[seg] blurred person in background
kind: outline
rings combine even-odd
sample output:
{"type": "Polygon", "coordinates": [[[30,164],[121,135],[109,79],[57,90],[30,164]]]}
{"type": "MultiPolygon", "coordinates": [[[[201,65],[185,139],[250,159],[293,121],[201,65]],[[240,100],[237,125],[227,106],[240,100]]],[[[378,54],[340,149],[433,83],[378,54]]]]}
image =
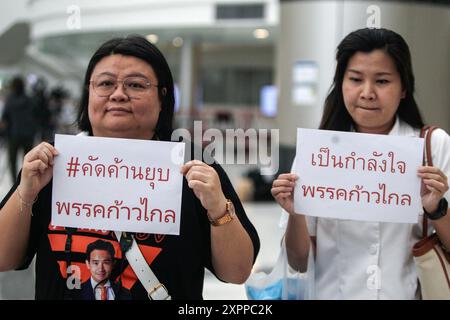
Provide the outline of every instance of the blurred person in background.
{"type": "MultiPolygon", "coordinates": [[[[0,89],[0,120],[3,115],[5,99],[5,94],[4,90],[0,89]]],[[[3,142],[4,137],[5,139],[6,132],[5,127],[2,121],[0,121],[0,142],[3,142]]]]}
{"type": "Polygon", "coordinates": [[[52,89],[50,93],[48,106],[50,113],[50,120],[48,126],[48,134],[51,141],[54,139],[54,135],[59,129],[61,117],[64,101],[68,96],[68,94],[65,89],[61,86],[57,86],[52,89]]]}
{"type": "Polygon", "coordinates": [[[51,120],[51,116],[49,108],[49,101],[48,96],[46,92],[47,85],[45,80],[39,77],[32,87],[32,99],[35,105],[36,112],[37,118],[36,117],[37,125],[37,132],[38,140],[46,141],[50,141],[53,139],[51,135],[50,124],[51,120]]]}
{"type": "Polygon", "coordinates": [[[2,116],[2,127],[5,128],[6,136],[8,144],[8,154],[10,170],[12,181],[15,181],[17,174],[17,154],[22,150],[26,154],[32,149],[37,128],[36,115],[34,104],[31,98],[26,95],[25,90],[25,85],[22,77],[18,76],[13,78],[10,87],[10,92],[6,99],[2,116]]]}
{"type": "Polygon", "coordinates": [[[72,98],[69,92],[67,92],[62,102],[62,105],[58,121],[58,126],[55,132],[62,134],[75,134],[79,131],[76,125],[77,117],[77,106],[76,108],[77,103],[76,99],[72,98]]]}

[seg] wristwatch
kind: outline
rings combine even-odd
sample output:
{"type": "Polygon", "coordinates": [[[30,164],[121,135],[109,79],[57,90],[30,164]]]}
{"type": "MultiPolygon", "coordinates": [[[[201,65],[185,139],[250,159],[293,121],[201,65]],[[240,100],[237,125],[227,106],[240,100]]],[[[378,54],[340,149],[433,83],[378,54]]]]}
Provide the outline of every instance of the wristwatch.
{"type": "Polygon", "coordinates": [[[235,213],[234,205],[233,204],[231,200],[227,199],[226,204],[226,210],[224,215],[219,218],[212,220],[210,217],[209,219],[212,226],[220,226],[226,224],[230,222],[234,219],[235,213]]]}
{"type": "Polygon", "coordinates": [[[437,207],[436,211],[429,213],[424,209],[424,212],[429,219],[432,220],[437,220],[443,217],[447,214],[448,208],[448,203],[446,199],[447,198],[442,198],[439,202],[438,209],[437,207]]]}

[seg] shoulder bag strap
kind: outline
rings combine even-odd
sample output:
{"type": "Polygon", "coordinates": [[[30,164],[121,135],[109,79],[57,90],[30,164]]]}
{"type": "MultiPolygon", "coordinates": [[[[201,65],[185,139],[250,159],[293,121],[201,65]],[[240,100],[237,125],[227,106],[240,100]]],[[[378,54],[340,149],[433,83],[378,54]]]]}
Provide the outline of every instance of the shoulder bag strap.
{"type": "Polygon", "coordinates": [[[127,258],[129,264],[148,294],[148,298],[152,300],[172,300],[166,288],[157,278],[146,261],[134,238],[130,233],[114,231],[116,237],[120,244],[122,250],[122,254],[127,258]]]}
{"type": "MultiPolygon", "coordinates": [[[[425,126],[421,129],[420,137],[425,139],[425,143],[424,148],[425,146],[423,161],[423,165],[432,166],[433,166],[432,156],[431,149],[431,135],[434,130],[438,128],[439,127],[433,126],[427,126],[429,125],[425,126]]],[[[426,238],[428,233],[428,220],[425,214],[423,215],[422,232],[422,238],[426,238]]]]}

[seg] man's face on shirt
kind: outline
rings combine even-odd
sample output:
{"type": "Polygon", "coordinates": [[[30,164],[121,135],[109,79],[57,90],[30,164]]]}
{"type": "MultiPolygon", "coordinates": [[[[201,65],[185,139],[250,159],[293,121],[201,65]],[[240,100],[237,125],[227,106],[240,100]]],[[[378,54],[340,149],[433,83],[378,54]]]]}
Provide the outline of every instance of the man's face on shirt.
{"type": "Polygon", "coordinates": [[[106,280],[110,277],[113,267],[113,261],[111,256],[109,252],[105,250],[93,250],[90,255],[90,261],[86,260],[86,264],[91,273],[92,278],[97,282],[100,282],[106,280]]]}

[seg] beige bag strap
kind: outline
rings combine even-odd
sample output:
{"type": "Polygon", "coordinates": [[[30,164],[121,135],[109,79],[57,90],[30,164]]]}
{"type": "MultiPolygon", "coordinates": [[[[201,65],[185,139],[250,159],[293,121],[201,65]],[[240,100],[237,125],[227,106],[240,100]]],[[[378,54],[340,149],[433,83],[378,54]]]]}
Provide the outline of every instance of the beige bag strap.
{"type": "MultiPolygon", "coordinates": [[[[423,160],[423,165],[432,166],[433,166],[432,156],[431,149],[431,136],[432,132],[436,129],[438,129],[438,127],[434,126],[425,126],[421,129],[420,136],[421,138],[425,138],[425,148],[423,160]]],[[[428,229],[428,220],[425,214],[423,215],[422,232],[422,238],[426,238],[427,237],[428,229]]]]}
{"type": "MultiPolygon", "coordinates": [[[[171,300],[171,297],[168,292],[166,288],[158,279],[146,261],[137,243],[132,235],[129,239],[131,245],[126,251],[124,255],[127,259],[129,264],[146,291],[149,299],[154,300],[171,300]]],[[[114,231],[117,239],[120,242],[123,233],[118,231],[114,231]]]]}

